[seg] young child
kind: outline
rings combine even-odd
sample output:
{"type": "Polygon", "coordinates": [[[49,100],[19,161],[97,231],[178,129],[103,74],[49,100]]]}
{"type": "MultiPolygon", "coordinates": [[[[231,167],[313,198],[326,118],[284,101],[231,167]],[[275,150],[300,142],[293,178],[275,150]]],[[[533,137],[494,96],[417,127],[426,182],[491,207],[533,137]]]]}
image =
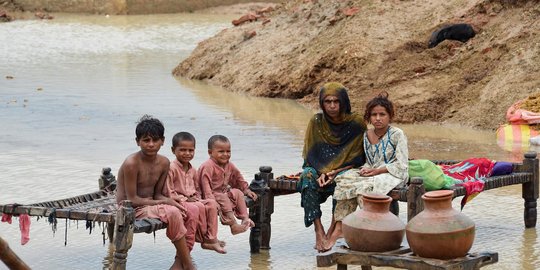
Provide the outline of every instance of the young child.
{"type": "Polygon", "coordinates": [[[174,200],[157,191],[162,191],[164,187],[169,167],[169,160],[164,156],[157,154],[164,142],[164,126],[159,120],[145,114],[139,121],[136,128],[136,141],[141,150],[128,156],[122,164],[118,173],[118,179],[116,199],[118,204],[121,204],[123,200],[130,200],[135,208],[135,217],[139,219],[142,218],[158,218],[163,222],[167,223],[166,235],[172,242],[176,249],[176,254],[174,262],[170,269],[195,269],[192,263],[185,237],[187,230],[183,220],[183,213],[184,207],[174,200]]]}
{"type": "Polygon", "coordinates": [[[222,135],[213,135],[208,142],[208,151],[210,158],[199,167],[198,174],[202,187],[203,195],[205,199],[212,199],[216,200],[220,207],[220,213],[221,223],[229,226],[233,235],[241,233],[254,226],[253,220],[249,219],[246,203],[243,196],[246,195],[254,200],[257,200],[257,195],[248,188],[248,184],[244,179],[236,166],[229,161],[231,156],[231,146],[228,138],[222,135]],[[241,219],[241,224],[238,224],[236,218],[241,219]]]}
{"type": "Polygon", "coordinates": [[[167,187],[169,196],[186,207],[188,215],[198,216],[197,228],[195,236],[195,240],[201,243],[201,248],[212,250],[222,254],[227,253],[223,248],[224,242],[217,240],[218,220],[218,205],[216,201],[212,199],[201,199],[201,192],[199,182],[196,173],[190,162],[193,159],[194,155],[196,141],[193,135],[187,132],[178,132],[172,139],[172,145],[171,149],[176,158],[171,164],[167,179],[167,187]]]}
{"type": "Polygon", "coordinates": [[[381,194],[385,195],[394,188],[404,183],[408,178],[408,154],[407,139],[403,131],[396,127],[390,125],[394,116],[394,108],[393,103],[389,100],[387,92],[382,92],[376,97],[369,101],[366,106],[364,119],[374,127],[364,133],[363,137],[364,143],[363,143],[366,156],[366,163],[358,169],[352,169],[335,177],[336,187],[333,195],[337,202],[334,214],[336,225],[332,234],[329,238],[325,248],[330,249],[342,234],[342,220],[349,214],[355,211],[357,206],[362,207],[361,200],[362,194],[371,193],[381,194]]]}

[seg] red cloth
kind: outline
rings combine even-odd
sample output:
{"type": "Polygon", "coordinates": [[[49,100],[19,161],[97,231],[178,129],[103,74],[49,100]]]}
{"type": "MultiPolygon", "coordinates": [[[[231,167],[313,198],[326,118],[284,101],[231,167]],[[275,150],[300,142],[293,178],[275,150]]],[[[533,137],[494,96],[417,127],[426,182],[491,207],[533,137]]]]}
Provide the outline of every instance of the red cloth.
{"type": "Polygon", "coordinates": [[[29,235],[30,231],[30,226],[31,222],[30,218],[28,214],[22,214],[20,215],[19,216],[19,226],[21,233],[21,245],[25,245],[30,239],[29,235]]]}
{"type": "Polygon", "coordinates": [[[1,222],[7,222],[9,224],[13,223],[12,222],[12,215],[4,213],[2,215],[1,222]]]}
{"type": "Polygon", "coordinates": [[[462,182],[455,185],[462,186],[466,189],[466,193],[461,202],[461,210],[465,205],[465,204],[471,200],[481,192],[484,188],[484,179],[491,176],[495,162],[486,158],[470,158],[456,164],[450,165],[441,165],[443,172],[447,175],[462,182]]]}

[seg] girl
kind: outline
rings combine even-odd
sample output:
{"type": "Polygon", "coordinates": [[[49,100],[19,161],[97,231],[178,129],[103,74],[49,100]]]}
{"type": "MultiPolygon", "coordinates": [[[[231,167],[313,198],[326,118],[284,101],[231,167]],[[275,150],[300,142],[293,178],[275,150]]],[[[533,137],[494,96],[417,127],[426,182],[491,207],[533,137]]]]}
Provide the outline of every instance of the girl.
{"type": "Polygon", "coordinates": [[[342,226],[341,221],[349,214],[355,211],[357,206],[362,207],[361,200],[362,194],[371,193],[386,194],[396,187],[403,184],[408,178],[408,159],[407,138],[401,129],[390,125],[394,116],[394,107],[392,103],[388,98],[388,93],[383,92],[367,103],[364,118],[373,127],[366,132],[363,137],[363,143],[366,156],[366,163],[358,169],[352,169],[335,177],[336,186],[333,198],[337,200],[334,216],[336,223],[336,227],[328,240],[326,248],[329,249],[333,246],[338,238],[342,236],[342,226]]]}

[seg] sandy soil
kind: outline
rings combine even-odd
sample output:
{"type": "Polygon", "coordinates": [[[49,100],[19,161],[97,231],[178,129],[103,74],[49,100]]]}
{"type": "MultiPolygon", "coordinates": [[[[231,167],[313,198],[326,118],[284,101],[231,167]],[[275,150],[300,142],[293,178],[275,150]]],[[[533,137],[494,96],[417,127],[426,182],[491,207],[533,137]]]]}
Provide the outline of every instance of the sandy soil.
{"type": "Polygon", "coordinates": [[[512,103],[540,90],[540,1],[512,0],[431,0],[427,1],[369,0],[330,1],[296,0],[286,2],[256,21],[229,28],[200,43],[189,58],[180,63],[173,73],[187,78],[206,80],[231,91],[245,92],[252,95],[295,99],[312,107],[316,107],[316,96],[321,85],[328,81],[340,81],[349,88],[355,111],[362,112],[366,101],[382,90],[387,91],[398,106],[397,122],[424,122],[454,123],[470,126],[493,129],[505,121],[505,112],[512,103]],[[443,25],[458,22],[471,23],[477,31],[477,36],[465,43],[457,41],[444,41],[434,48],[427,48],[427,42],[432,32],[443,25]],[[359,12],[350,16],[345,14],[357,8],[359,12]]]}

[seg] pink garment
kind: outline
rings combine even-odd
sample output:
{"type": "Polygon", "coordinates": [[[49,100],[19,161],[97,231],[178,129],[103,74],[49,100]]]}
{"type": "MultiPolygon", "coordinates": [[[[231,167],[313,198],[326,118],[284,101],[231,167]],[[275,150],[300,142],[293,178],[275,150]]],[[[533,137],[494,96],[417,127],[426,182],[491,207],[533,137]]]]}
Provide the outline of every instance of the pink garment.
{"type": "Polygon", "coordinates": [[[184,226],[184,222],[181,211],[176,207],[170,205],[160,204],[159,205],[145,206],[135,208],[135,215],[136,219],[149,218],[156,218],[167,224],[166,233],[167,237],[173,242],[175,242],[179,240],[186,235],[186,227],[184,226]]]}
{"type": "Polygon", "coordinates": [[[12,222],[12,215],[4,213],[2,215],[1,222],[7,222],[9,224],[13,223],[12,222]]]}
{"type": "Polygon", "coordinates": [[[170,169],[167,177],[166,186],[165,184],[167,190],[163,193],[171,197],[177,195],[187,197],[183,200],[187,200],[188,197],[194,197],[200,199],[201,197],[199,183],[196,170],[189,163],[189,168],[187,172],[183,170],[183,165],[179,161],[175,159],[170,164],[170,169]]]}
{"type": "MultiPolygon", "coordinates": [[[[202,194],[205,199],[215,199],[219,205],[222,213],[234,211],[235,216],[240,219],[247,218],[248,214],[244,197],[245,193],[248,189],[248,184],[244,179],[237,167],[233,163],[229,162],[223,167],[219,166],[213,159],[209,159],[200,166],[197,173],[202,189],[202,194]]],[[[222,214],[222,223],[224,223],[224,215],[222,214]]]]}
{"type": "Polygon", "coordinates": [[[522,103],[526,101],[526,99],[522,100],[520,100],[516,102],[508,108],[506,115],[506,120],[512,124],[528,124],[530,125],[535,124],[539,124],[540,122],[540,113],[533,112],[523,109],[520,108],[522,103]]]}
{"type": "Polygon", "coordinates": [[[21,245],[25,245],[30,239],[29,235],[31,222],[30,218],[28,214],[20,214],[19,217],[19,226],[21,233],[21,245]]]}
{"type": "MultiPolygon", "coordinates": [[[[237,189],[232,188],[226,193],[214,193],[216,200],[220,207],[221,212],[224,213],[234,211],[234,215],[239,219],[246,219],[248,216],[248,212],[244,197],[244,193],[237,189]]],[[[222,224],[230,224],[231,221],[227,219],[226,215],[222,214],[221,219],[222,224]]]]}
{"type": "Polygon", "coordinates": [[[218,204],[213,200],[202,200],[201,197],[200,187],[195,169],[189,163],[189,168],[187,172],[184,171],[182,165],[177,159],[171,162],[170,170],[167,179],[167,196],[172,197],[178,196],[183,199],[183,203],[190,217],[198,222],[192,222],[196,225],[196,229],[191,230],[187,228],[186,240],[188,240],[188,244],[193,238],[198,242],[203,242],[206,240],[210,240],[217,239],[217,234],[218,226],[217,222],[218,212],[218,204]],[[187,202],[188,197],[198,200],[193,202],[187,202]]]}
{"type": "Polygon", "coordinates": [[[208,198],[213,199],[213,193],[224,193],[228,192],[230,188],[235,188],[240,190],[245,193],[248,188],[248,183],[244,179],[241,173],[233,163],[229,162],[223,167],[219,166],[214,160],[209,159],[200,166],[197,173],[202,189],[203,198],[208,199],[208,198]]]}
{"type": "Polygon", "coordinates": [[[217,239],[218,223],[218,205],[216,201],[208,199],[210,200],[202,200],[194,202],[185,202],[185,204],[191,205],[197,207],[199,216],[197,224],[197,231],[195,236],[195,240],[201,243],[206,242],[217,239]]]}
{"type": "Polygon", "coordinates": [[[187,202],[183,202],[182,204],[186,209],[186,213],[187,213],[184,218],[184,224],[186,228],[186,234],[185,236],[187,245],[190,251],[192,250],[195,242],[195,236],[197,231],[199,216],[199,209],[197,206],[187,202]]]}

